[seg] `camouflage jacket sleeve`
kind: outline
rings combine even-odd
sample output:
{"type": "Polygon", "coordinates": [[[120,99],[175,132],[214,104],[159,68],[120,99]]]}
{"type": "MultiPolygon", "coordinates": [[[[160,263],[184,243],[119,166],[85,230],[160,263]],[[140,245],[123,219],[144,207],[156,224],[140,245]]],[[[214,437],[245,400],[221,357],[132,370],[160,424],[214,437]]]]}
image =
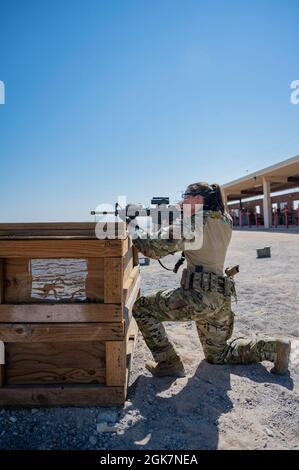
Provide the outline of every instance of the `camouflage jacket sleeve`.
{"type": "MultiPolygon", "coordinates": [[[[184,251],[186,239],[184,237],[177,235],[181,233],[181,223],[177,224],[175,223],[167,227],[164,227],[157,231],[152,233],[150,237],[146,238],[139,237],[133,240],[135,246],[144,256],[155,259],[159,259],[167,255],[172,254],[179,251],[184,251]]],[[[192,239],[192,233],[191,236],[192,239]]]]}
{"type": "Polygon", "coordinates": [[[184,251],[184,240],[180,239],[171,240],[169,239],[154,239],[148,238],[146,239],[138,238],[132,241],[135,246],[144,256],[155,259],[159,259],[169,254],[172,254],[178,251],[184,251]]]}
{"type": "MultiPolygon", "coordinates": [[[[208,211],[206,210],[201,212],[201,217],[195,223],[195,216],[188,217],[184,218],[184,237],[177,234],[181,232],[181,222],[162,228],[147,238],[138,237],[132,241],[136,247],[144,256],[155,259],[159,259],[169,254],[190,249],[200,249],[202,245],[203,229],[207,222],[208,218],[218,218],[225,217],[218,211],[208,211]],[[187,244],[191,242],[192,248],[187,244]],[[197,236],[193,236],[195,232],[197,236]],[[175,232],[176,236],[173,235],[175,232]]],[[[231,222],[228,219],[227,222],[231,222]]]]}

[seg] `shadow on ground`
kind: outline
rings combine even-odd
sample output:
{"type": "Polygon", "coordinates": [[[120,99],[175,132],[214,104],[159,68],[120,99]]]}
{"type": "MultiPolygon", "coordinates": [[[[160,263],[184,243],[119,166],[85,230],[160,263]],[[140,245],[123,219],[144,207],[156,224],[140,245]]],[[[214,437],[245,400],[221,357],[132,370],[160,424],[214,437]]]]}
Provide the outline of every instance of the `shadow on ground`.
{"type": "Polygon", "coordinates": [[[127,429],[122,437],[123,441],[131,443],[130,448],[134,449],[176,449],[176,442],[180,443],[179,449],[217,449],[218,445],[219,426],[219,419],[222,415],[227,413],[233,408],[233,404],[228,395],[231,388],[231,374],[238,375],[259,383],[269,383],[277,384],[290,390],[293,390],[293,382],[289,375],[281,377],[272,374],[261,364],[249,366],[222,366],[212,365],[203,360],[199,365],[194,375],[188,379],[184,388],[176,392],[176,380],[168,378],[161,379],[144,376],[139,376],[131,386],[129,392],[129,397],[132,403],[131,409],[139,409],[142,419],[132,427],[127,429]]]}

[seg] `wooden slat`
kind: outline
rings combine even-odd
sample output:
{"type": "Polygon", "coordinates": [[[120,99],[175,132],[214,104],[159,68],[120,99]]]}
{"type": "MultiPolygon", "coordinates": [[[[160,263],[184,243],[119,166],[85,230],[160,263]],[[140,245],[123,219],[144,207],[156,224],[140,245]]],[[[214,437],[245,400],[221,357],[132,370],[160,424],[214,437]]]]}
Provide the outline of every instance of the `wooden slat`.
{"type": "Polygon", "coordinates": [[[31,298],[32,280],[32,276],[30,270],[30,258],[20,258],[14,259],[5,259],[4,268],[4,287],[5,303],[11,303],[30,302],[31,298]]]}
{"type": "Polygon", "coordinates": [[[5,365],[1,364],[0,365],[0,388],[4,386],[5,384],[6,377],[5,376],[5,365]]]}
{"type": "Polygon", "coordinates": [[[22,258],[26,257],[35,258],[78,258],[107,257],[112,257],[123,256],[126,251],[127,241],[123,240],[71,240],[55,239],[57,240],[0,240],[0,257],[9,258],[22,258]]]}
{"type": "Polygon", "coordinates": [[[115,236],[116,229],[120,233],[124,233],[126,227],[124,222],[119,222],[116,228],[115,223],[103,223],[99,222],[85,223],[62,222],[60,223],[4,223],[0,224],[0,239],[15,239],[13,240],[22,239],[52,239],[61,238],[74,239],[78,238],[91,239],[96,239],[96,226],[99,228],[103,227],[108,228],[107,234],[111,233],[115,236]]]}
{"type": "Polygon", "coordinates": [[[123,299],[123,259],[121,258],[105,258],[104,271],[105,275],[104,284],[104,303],[117,303],[121,304],[123,299]]]}
{"type": "Polygon", "coordinates": [[[24,324],[10,324],[0,323],[0,339],[5,342],[61,342],[92,341],[99,340],[97,341],[119,340],[123,338],[124,334],[124,326],[123,322],[113,323],[88,323],[50,324],[47,325],[30,323],[24,324]]]}
{"type": "Polygon", "coordinates": [[[24,388],[19,386],[6,386],[0,390],[0,406],[27,406],[31,407],[59,405],[61,406],[72,405],[83,406],[102,405],[106,406],[121,405],[124,403],[124,387],[107,387],[99,385],[66,385],[62,387],[48,385],[50,386],[42,386],[28,387],[24,388]]]}
{"type": "Polygon", "coordinates": [[[133,245],[132,248],[133,263],[135,267],[136,266],[139,265],[139,257],[137,248],[133,245]]]}
{"type": "Polygon", "coordinates": [[[104,302],[104,258],[88,258],[88,272],[85,284],[86,297],[92,302],[97,302],[101,301],[104,302]]]}
{"type": "MultiPolygon", "coordinates": [[[[0,348],[0,387],[3,387],[5,383],[5,366],[4,361],[5,363],[5,356],[4,345],[1,341],[0,348]]],[[[0,304],[4,302],[4,260],[0,258],[0,304]]]]}
{"type": "Polygon", "coordinates": [[[38,343],[7,343],[6,351],[7,359],[7,363],[9,367],[26,366],[26,362],[35,363],[38,369],[39,364],[51,365],[58,368],[72,368],[76,367],[83,368],[105,368],[105,343],[97,341],[78,341],[64,343],[60,342],[38,343]]]}
{"type": "Polygon", "coordinates": [[[40,365],[38,369],[34,367],[34,363],[27,363],[25,367],[7,368],[6,379],[6,383],[9,385],[22,385],[45,384],[53,384],[76,383],[78,384],[99,383],[105,384],[106,372],[105,368],[100,369],[96,368],[81,369],[77,368],[54,368],[50,365],[40,365]]]}
{"type": "Polygon", "coordinates": [[[128,278],[133,268],[133,263],[132,248],[129,248],[129,249],[123,259],[123,282],[125,282],[127,278],[128,278]]]}
{"type": "Polygon", "coordinates": [[[16,223],[12,223],[0,223],[0,235],[4,235],[8,233],[15,234],[21,232],[31,233],[34,231],[47,232],[53,230],[74,230],[79,229],[84,230],[95,229],[96,222],[32,222],[26,223],[20,222],[16,223]]]}
{"type": "Polygon", "coordinates": [[[98,342],[78,342],[76,343],[7,343],[6,354],[6,372],[7,384],[62,383],[105,383],[106,372],[105,371],[105,344],[98,342]]]}
{"type": "Polygon", "coordinates": [[[130,242],[130,238],[128,237],[123,240],[122,249],[122,256],[125,256],[128,250],[129,250],[130,242]]]}
{"type": "Polygon", "coordinates": [[[133,259],[131,256],[130,260],[128,260],[127,264],[124,270],[124,274],[123,281],[124,282],[127,280],[131,273],[131,270],[132,272],[134,266],[133,265],[133,259]]]}
{"type": "Polygon", "coordinates": [[[132,318],[128,327],[126,335],[126,368],[125,389],[125,396],[127,396],[127,391],[128,387],[131,368],[134,351],[138,334],[138,327],[136,321],[132,318]]]}
{"type": "Polygon", "coordinates": [[[4,259],[0,258],[0,304],[4,302],[4,259]]]}
{"type": "Polygon", "coordinates": [[[4,386],[5,384],[5,375],[6,371],[5,364],[5,354],[6,356],[5,347],[3,341],[0,341],[0,387],[4,386]]]}
{"type": "Polygon", "coordinates": [[[131,272],[130,275],[126,281],[123,286],[124,292],[124,302],[126,305],[126,303],[130,296],[132,291],[133,291],[135,285],[138,281],[140,277],[140,270],[139,265],[137,266],[135,266],[131,272]]]}
{"type": "Polygon", "coordinates": [[[126,331],[127,329],[130,324],[132,316],[132,311],[134,304],[140,293],[140,276],[138,276],[138,277],[134,283],[134,286],[130,293],[129,297],[126,297],[125,307],[124,308],[125,327],[126,331]]]}
{"type": "Polygon", "coordinates": [[[125,384],[125,345],[124,341],[106,341],[106,382],[107,386],[116,386],[125,384]]]}
{"type": "Polygon", "coordinates": [[[110,304],[38,304],[13,305],[5,304],[0,305],[0,323],[67,323],[76,322],[87,323],[91,322],[95,323],[102,322],[117,322],[122,320],[122,310],[120,305],[110,304]]]}

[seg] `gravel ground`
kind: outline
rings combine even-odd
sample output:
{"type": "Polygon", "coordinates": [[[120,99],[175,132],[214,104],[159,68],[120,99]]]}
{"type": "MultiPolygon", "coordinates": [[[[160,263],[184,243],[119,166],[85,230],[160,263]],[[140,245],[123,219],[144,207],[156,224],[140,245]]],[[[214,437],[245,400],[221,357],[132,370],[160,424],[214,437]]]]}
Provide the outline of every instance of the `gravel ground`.
{"type": "MultiPolygon", "coordinates": [[[[139,334],[133,362],[128,398],[123,408],[82,407],[78,408],[57,407],[53,408],[0,410],[0,449],[226,449],[299,449],[299,323],[298,319],[299,309],[298,281],[299,275],[299,234],[291,233],[251,232],[235,231],[227,259],[227,265],[240,264],[241,271],[236,280],[239,300],[234,309],[236,314],[235,335],[245,335],[250,336],[265,333],[289,337],[292,341],[292,349],[290,373],[282,378],[269,373],[272,364],[267,363],[245,366],[215,366],[205,362],[194,324],[190,322],[166,324],[167,331],[181,353],[189,376],[179,379],[154,379],[144,368],[144,361],[151,356],[139,334]],[[270,244],[272,253],[271,259],[256,259],[255,249],[270,244]]],[[[150,266],[142,268],[142,293],[163,288],[171,288],[178,285],[179,277],[162,269],[157,262],[152,262],[150,266]]],[[[173,265],[174,258],[165,262],[173,265]]]]}

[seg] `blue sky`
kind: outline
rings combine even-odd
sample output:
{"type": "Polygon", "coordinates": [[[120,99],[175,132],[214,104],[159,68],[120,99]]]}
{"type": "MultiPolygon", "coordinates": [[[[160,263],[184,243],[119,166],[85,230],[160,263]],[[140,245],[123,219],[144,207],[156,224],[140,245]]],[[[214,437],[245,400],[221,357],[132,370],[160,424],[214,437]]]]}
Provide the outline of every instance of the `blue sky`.
{"type": "Polygon", "coordinates": [[[169,195],[176,200],[187,184],[195,181],[226,182],[299,153],[299,107],[290,103],[290,83],[299,78],[299,2],[295,0],[221,0],[217,1],[201,0],[0,0],[0,78],[6,86],[6,104],[0,106],[0,221],[89,220],[89,211],[101,202],[112,202],[121,194],[127,195],[129,201],[148,203],[152,195],[169,195]]]}

